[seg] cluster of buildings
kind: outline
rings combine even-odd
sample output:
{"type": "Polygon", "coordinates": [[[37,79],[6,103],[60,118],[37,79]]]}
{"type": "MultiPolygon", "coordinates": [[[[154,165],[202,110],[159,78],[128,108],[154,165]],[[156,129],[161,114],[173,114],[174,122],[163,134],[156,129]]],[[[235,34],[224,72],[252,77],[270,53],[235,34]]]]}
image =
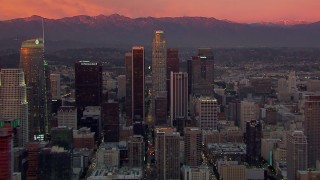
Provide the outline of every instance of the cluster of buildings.
{"type": "Polygon", "coordinates": [[[145,179],[174,180],[185,179],[202,180],[217,179],[234,180],[278,178],[292,180],[315,178],[320,178],[320,142],[318,138],[320,126],[320,80],[301,81],[294,71],[280,76],[258,76],[246,74],[230,78],[216,79],[214,54],[211,48],[200,48],[191,58],[186,60],[187,68],[180,68],[179,51],[175,48],[167,48],[164,31],[158,30],[154,32],[152,46],[152,58],[151,67],[145,67],[145,48],[141,46],[132,46],[131,51],[124,54],[124,66],[123,73],[117,76],[115,80],[110,80],[111,73],[104,71],[103,62],[85,61],[78,61],[72,70],[64,68],[50,74],[49,67],[44,58],[44,43],[42,39],[34,39],[23,42],[20,51],[20,67],[16,69],[1,69],[0,74],[0,179],[83,179],[96,180],[119,179],[145,179]]]}

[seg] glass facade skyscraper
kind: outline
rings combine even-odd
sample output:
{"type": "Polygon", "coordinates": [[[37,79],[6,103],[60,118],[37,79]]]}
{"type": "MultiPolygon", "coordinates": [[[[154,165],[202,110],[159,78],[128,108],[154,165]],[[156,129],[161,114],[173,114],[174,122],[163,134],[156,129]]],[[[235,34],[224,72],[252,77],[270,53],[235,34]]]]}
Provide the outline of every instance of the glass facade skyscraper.
{"type": "Polygon", "coordinates": [[[48,93],[48,85],[47,87],[48,76],[47,65],[44,59],[44,45],[42,39],[32,39],[23,42],[21,46],[20,53],[20,68],[22,68],[25,76],[25,80],[27,88],[27,101],[29,105],[29,138],[32,139],[38,135],[48,133],[48,93]]]}

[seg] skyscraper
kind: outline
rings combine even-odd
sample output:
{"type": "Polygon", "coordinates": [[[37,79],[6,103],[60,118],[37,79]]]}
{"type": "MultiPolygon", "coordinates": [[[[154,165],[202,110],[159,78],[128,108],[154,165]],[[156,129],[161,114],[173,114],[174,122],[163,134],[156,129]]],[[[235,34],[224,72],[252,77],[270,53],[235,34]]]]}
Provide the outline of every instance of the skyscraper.
{"type": "Polygon", "coordinates": [[[164,36],[164,31],[158,30],[154,32],[153,42],[152,47],[153,45],[152,52],[152,107],[153,105],[152,112],[153,117],[155,114],[155,109],[154,107],[155,103],[155,99],[160,96],[167,96],[167,86],[166,82],[167,78],[167,66],[166,62],[167,62],[166,56],[167,56],[166,42],[164,36]]]}
{"type": "Polygon", "coordinates": [[[119,142],[120,133],[119,110],[119,103],[111,100],[110,100],[107,102],[103,103],[102,108],[103,123],[104,131],[104,142],[119,142]]]}
{"type": "Polygon", "coordinates": [[[262,127],[260,122],[256,120],[251,120],[253,121],[248,121],[246,124],[246,130],[245,137],[246,149],[247,155],[246,153],[247,159],[247,163],[250,165],[254,165],[258,163],[259,163],[258,160],[260,158],[261,154],[261,143],[262,131],[262,127]]]}
{"type": "Polygon", "coordinates": [[[179,72],[179,58],[178,49],[176,48],[168,48],[167,51],[167,57],[166,61],[167,65],[167,107],[169,111],[170,109],[170,101],[171,103],[170,94],[170,84],[171,72],[179,72]]]}
{"type": "Polygon", "coordinates": [[[179,72],[177,73],[171,72],[171,86],[170,84],[171,90],[171,101],[170,106],[171,110],[170,111],[171,124],[172,126],[174,120],[179,119],[186,119],[188,115],[188,74],[184,72],[179,72]]]}
{"type": "Polygon", "coordinates": [[[135,121],[144,121],[145,117],[144,95],[145,88],[144,69],[145,62],[144,55],[144,47],[140,46],[135,46],[133,47],[132,48],[132,96],[132,107],[131,105],[132,111],[132,116],[131,116],[134,120],[135,121]]]}
{"type": "Polygon", "coordinates": [[[209,96],[213,96],[214,90],[214,56],[211,48],[200,48],[197,55],[192,57],[192,60],[188,65],[191,74],[191,78],[190,80],[192,84],[191,88],[192,90],[192,94],[198,95],[209,96]]]}
{"type": "Polygon", "coordinates": [[[22,127],[22,140],[18,142],[23,142],[18,146],[22,147],[29,140],[28,123],[28,106],[26,92],[26,86],[22,69],[1,69],[0,76],[0,115],[0,121],[8,120],[18,120],[22,127]]]}
{"type": "Polygon", "coordinates": [[[180,163],[179,159],[180,141],[180,133],[176,132],[174,128],[159,128],[155,130],[155,155],[157,171],[158,179],[162,180],[167,179],[177,180],[180,179],[180,163]]]}
{"type": "Polygon", "coordinates": [[[201,158],[202,139],[201,129],[196,127],[188,127],[184,129],[184,134],[185,138],[184,147],[185,160],[185,164],[189,166],[197,166],[201,165],[202,157],[201,158]]]}
{"type": "MultiPolygon", "coordinates": [[[[102,102],[102,65],[101,63],[86,61],[82,61],[75,63],[75,91],[76,105],[77,109],[79,112],[80,117],[77,118],[81,118],[82,113],[84,110],[86,106],[100,106],[102,102]]],[[[81,124],[77,124],[80,125],[81,127],[81,124]]]]}
{"type": "Polygon", "coordinates": [[[293,180],[297,179],[296,178],[296,174],[298,170],[306,170],[307,168],[307,139],[303,132],[304,131],[292,131],[287,133],[287,169],[288,179],[293,180]]]}
{"type": "Polygon", "coordinates": [[[304,108],[304,115],[305,121],[304,119],[305,127],[305,133],[307,137],[308,147],[308,168],[315,168],[316,166],[316,161],[320,159],[320,150],[319,152],[320,147],[320,143],[319,139],[320,133],[319,128],[320,130],[320,120],[319,122],[320,114],[320,95],[311,95],[305,97],[304,108]]]}
{"type": "Polygon", "coordinates": [[[125,106],[126,114],[126,124],[129,125],[127,126],[132,125],[132,54],[133,53],[129,52],[125,54],[125,64],[126,88],[125,106]]]}
{"type": "Polygon", "coordinates": [[[47,82],[49,78],[49,75],[47,69],[47,64],[44,59],[44,45],[42,39],[32,39],[23,42],[20,51],[20,68],[22,68],[25,76],[25,81],[27,88],[27,97],[29,116],[28,114],[29,126],[29,138],[32,139],[35,135],[44,134],[48,133],[48,107],[49,102],[48,97],[49,91],[47,82]]]}

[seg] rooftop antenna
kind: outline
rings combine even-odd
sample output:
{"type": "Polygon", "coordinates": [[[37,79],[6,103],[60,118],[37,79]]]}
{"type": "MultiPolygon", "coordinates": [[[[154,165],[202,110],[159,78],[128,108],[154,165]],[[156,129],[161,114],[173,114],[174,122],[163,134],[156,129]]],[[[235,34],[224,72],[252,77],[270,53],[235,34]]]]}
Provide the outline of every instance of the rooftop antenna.
{"type": "Polygon", "coordinates": [[[43,44],[44,46],[44,18],[42,18],[42,34],[43,44]]]}

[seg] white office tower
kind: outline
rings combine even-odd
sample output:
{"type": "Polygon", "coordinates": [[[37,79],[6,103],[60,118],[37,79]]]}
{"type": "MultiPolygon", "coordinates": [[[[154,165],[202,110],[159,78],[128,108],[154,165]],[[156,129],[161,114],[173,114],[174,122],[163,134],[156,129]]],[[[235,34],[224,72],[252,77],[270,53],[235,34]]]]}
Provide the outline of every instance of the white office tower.
{"type": "Polygon", "coordinates": [[[29,138],[28,127],[28,103],[26,99],[26,86],[24,78],[24,73],[22,69],[1,69],[0,76],[0,121],[9,120],[14,120],[18,119],[22,128],[22,142],[17,145],[23,146],[27,143],[29,138]]]}
{"type": "Polygon", "coordinates": [[[50,74],[50,78],[51,86],[50,85],[51,91],[52,99],[61,99],[61,85],[60,74],[50,74]]]}
{"type": "Polygon", "coordinates": [[[296,175],[298,170],[306,170],[307,168],[307,138],[304,134],[303,131],[291,131],[293,132],[288,132],[287,137],[287,169],[288,179],[293,180],[297,180],[296,175]]]}
{"type": "MultiPolygon", "coordinates": [[[[152,88],[153,108],[154,106],[154,102],[156,97],[161,94],[166,94],[167,90],[166,80],[167,76],[166,54],[166,42],[164,36],[164,31],[158,30],[154,32],[153,42],[152,45],[153,46],[152,51],[152,88]]],[[[154,112],[152,113],[154,116],[154,112]]],[[[153,110],[154,111],[154,107],[153,110]]]]}
{"type": "Polygon", "coordinates": [[[215,98],[211,97],[199,97],[196,101],[196,117],[198,128],[199,126],[202,130],[203,129],[217,130],[217,124],[218,120],[217,116],[218,106],[217,101],[215,98]]]}

